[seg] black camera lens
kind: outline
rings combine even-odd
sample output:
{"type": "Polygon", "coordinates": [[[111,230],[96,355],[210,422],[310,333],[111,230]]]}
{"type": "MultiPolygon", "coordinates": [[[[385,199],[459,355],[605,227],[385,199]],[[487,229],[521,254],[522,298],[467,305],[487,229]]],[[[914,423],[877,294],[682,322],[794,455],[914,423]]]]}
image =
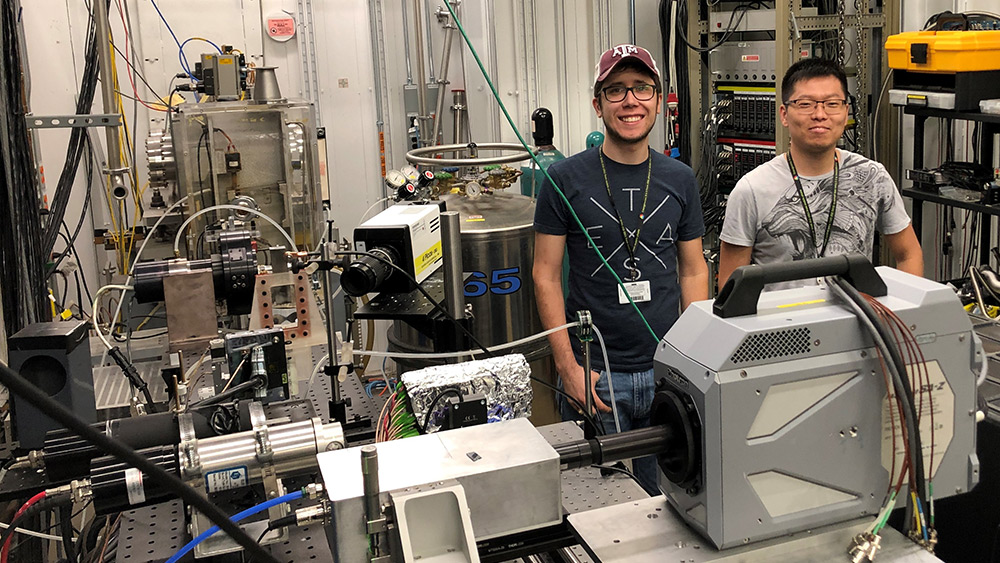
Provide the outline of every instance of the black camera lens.
{"type": "Polygon", "coordinates": [[[399,261],[396,252],[387,247],[375,247],[370,252],[371,256],[366,255],[357,257],[345,270],[341,276],[341,284],[346,294],[355,297],[378,291],[381,286],[393,274],[393,269],[389,264],[395,264],[399,261]]]}

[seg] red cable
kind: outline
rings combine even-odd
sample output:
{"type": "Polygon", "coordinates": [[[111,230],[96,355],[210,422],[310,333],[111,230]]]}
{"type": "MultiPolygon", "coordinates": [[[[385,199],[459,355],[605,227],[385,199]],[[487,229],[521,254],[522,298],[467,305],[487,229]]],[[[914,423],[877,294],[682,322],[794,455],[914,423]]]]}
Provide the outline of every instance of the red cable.
{"type": "MultiPolygon", "coordinates": [[[[118,8],[122,21],[125,34],[125,47],[123,60],[132,71],[137,71],[128,59],[129,47],[129,30],[121,4],[121,0],[118,0],[118,8]]],[[[136,100],[144,106],[149,109],[156,111],[166,112],[166,109],[153,107],[141,99],[131,72],[126,72],[128,78],[136,100]]]]}
{"type": "MultiPolygon", "coordinates": [[[[31,506],[46,497],[46,492],[44,491],[38,493],[25,502],[15,514],[10,524],[13,525],[19,516],[20,516],[31,506]]],[[[13,536],[12,534],[7,540],[0,551],[0,563],[7,563],[11,540],[13,536]]]]}

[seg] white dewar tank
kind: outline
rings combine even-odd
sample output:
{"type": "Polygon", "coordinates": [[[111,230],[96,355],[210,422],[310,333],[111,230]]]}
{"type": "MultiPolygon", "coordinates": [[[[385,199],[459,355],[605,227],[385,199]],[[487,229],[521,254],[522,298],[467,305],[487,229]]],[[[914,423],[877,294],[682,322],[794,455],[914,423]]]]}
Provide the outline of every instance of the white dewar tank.
{"type": "MultiPolygon", "coordinates": [[[[451,194],[443,197],[449,211],[456,211],[460,213],[462,258],[466,302],[472,306],[472,332],[484,345],[491,346],[514,341],[541,332],[542,327],[537,310],[531,274],[533,262],[533,222],[535,203],[531,197],[500,191],[473,198],[451,194]]],[[[550,348],[546,338],[504,352],[524,354],[530,365],[532,375],[555,385],[550,348]]],[[[402,352],[422,352],[432,349],[429,339],[404,322],[395,321],[388,335],[390,350],[402,352]]],[[[551,391],[533,383],[535,396],[532,408],[532,421],[541,424],[559,421],[551,391]]],[[[397,360],[401,372],[422,367],[426,364],[408,360],[397,360]]]]}

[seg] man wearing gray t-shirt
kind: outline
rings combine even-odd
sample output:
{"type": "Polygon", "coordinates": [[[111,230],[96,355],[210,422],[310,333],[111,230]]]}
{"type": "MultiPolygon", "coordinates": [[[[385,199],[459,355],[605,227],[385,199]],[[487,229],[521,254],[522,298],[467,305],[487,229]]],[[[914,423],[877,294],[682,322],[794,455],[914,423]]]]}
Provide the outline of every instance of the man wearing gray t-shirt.
{"type": "Polygon", "coordinates": [[[923,259],[921,250],[895,184],[883,166],[858,154],[837,149],[836,144],[843,134],[848,118],[846,75],[840,66],[829,60],[805,59],[791,66],[781,82],[783,102],[779,109],[779,115],[790,136],[790,150],[755,169],[739,180],[728,200],[721,238],[719,281],[720,289],[736,268],[748,264],[763,264],[853,253],[871,257],[875,230],[881,231],[899,270],[923,276],[923,259]]]}

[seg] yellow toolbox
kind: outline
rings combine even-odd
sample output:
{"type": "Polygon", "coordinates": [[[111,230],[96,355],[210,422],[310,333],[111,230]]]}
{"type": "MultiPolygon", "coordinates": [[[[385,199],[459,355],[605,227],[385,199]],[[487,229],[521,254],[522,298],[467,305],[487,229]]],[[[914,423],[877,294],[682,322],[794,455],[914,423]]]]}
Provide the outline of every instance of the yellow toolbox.
{"type": "Polygon", "coordinates": [[[930,73],[950,73],[1000,70],[1000,30],[976,30],[972,31],[927,31],[905,32],[888,37],[885,44],[888,55],[889,66],[894,69],[930,73]]]}

